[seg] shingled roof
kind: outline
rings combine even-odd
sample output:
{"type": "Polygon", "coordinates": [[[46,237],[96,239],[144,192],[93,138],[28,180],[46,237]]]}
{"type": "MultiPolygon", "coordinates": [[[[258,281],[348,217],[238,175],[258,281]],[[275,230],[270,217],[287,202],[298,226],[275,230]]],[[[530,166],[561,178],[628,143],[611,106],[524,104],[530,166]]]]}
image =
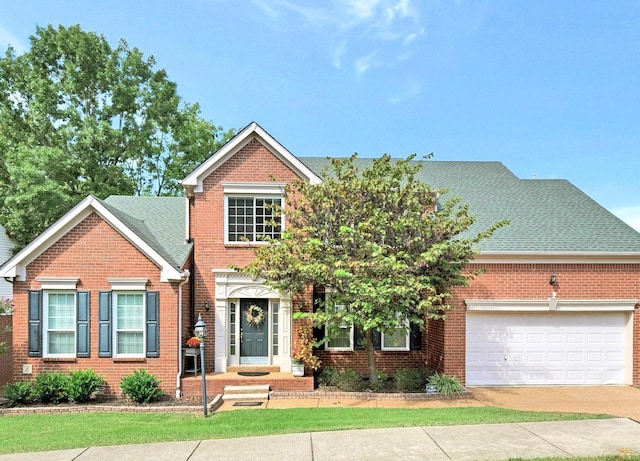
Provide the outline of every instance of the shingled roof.
{"type": "Polygon", "coordinates": [[[123,196],[110,196],[101,203],[120,219],[123,223],[155,250],[168,262],[177,268],[182,267],[191,250],[192,244],[186,242],[186,199],[182,197],[123,196]]]}
{"type": "MultiPolygon", "coordinates": [[[[511,224],[500,229],[489,239],[480,243],[480,252],[487,253],[598,253],[604,254],[640,253],[640,234],[566,180],[520,179],[500,162],[456,161],[440,161],[424,160],[418,177],[435,188],[443,188],[449,191],[443,198],[460,196],[463,203],[469,204],[471,215],[478,219],[470,231],[478,232],[501,220],[509,220],[511,224]]],[[[299,158],[320,177],[330,162],[327,158],[299,158]]],[[[356,166],[361,169],[371,165],[374,159],[356,158],[356,166]]]]}

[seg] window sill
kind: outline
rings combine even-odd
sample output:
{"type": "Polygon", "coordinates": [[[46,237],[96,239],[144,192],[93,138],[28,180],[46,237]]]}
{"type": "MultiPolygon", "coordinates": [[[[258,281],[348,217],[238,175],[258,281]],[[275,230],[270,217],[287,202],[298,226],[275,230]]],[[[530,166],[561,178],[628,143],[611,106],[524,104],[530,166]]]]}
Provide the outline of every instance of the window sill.
{"type": "Polygon", "coordinates": [[[142,357],[115,357],[117,358],[113,358],[113,362],[116,363],[144,363],[146,362],[146,358],[142,357]]]}
{"type": "Polygon", "coordinates": [[[74,357],[44,357],[43,360],[45,362],[52,362],[71,363],[76,363],[77,359],[74,357]]]}

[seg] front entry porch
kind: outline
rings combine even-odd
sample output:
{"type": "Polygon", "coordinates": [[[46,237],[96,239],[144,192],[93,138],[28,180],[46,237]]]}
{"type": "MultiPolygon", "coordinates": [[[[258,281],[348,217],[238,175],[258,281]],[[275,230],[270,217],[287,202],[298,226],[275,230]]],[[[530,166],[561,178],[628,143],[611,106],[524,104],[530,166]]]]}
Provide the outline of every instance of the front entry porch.
{"type": "MultiPolygon", "coordinates": [[[[215,395],[224,394],[224,386],[231,386],[268,385],[271,391],[288,392],[314,391],[314,376],[293,377],[291,372],[281,372],[279,366],[230,366],[226,372],[212,373],[206,373],[207,394],[210,401],[215,395]],[[261,373],[261,376],[244,376],[240,373],[246,373],[261,373]]],[[[202,398],[202,377],[187,376],[182,378],[182,395],[186,398],[202,398]]]]}

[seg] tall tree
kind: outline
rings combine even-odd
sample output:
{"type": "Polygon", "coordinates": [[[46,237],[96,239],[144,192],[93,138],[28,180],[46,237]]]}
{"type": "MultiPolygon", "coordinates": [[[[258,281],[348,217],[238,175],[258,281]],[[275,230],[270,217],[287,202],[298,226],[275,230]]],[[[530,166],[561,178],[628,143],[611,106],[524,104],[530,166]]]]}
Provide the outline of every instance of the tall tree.
{"type": "Polygon", "coordinates": [[[136,48],[130,49],[123,39],[113,49],[102,35],[84,31],[78,26],[37,27],[28,51],[18,56],[10,46],[0,64],[0,221],[19,246],[23,246],[89,193],[101,198],[114,194],[175,195],[182,192],[178,182],[232,135],[202,118],[198,104],[181,104],[174,82],[168,80],[165,69],[156,70],[153,56],[147,58],[136,48]]]}
{"type": "Polygon", "coordinates": [[[329,336],[339,331],[338,325],[352,324],[365,339],[371,383],[378,381],[372,337],[375,331],[390,334],[409,327],[409,322],[418,323],[422,328],[425,318],[437,319],[445,316],[452,287],[466,285],[473,273],[465,273],[464,267],[474,257],[476,244],[507,223],[498,223],[479,233],[467,236],[474,219],[458,197],[439,203],[438,198],[447,191],[435,189],[420,181],[417,174],[423,163],[413,161],[414,155],[405,160],[393,160],[387,155],[373,161],[369,168],[358,170],[355,155],[347,159],[332,159],[331,168],[323,173],[324,180],[319,186],[297,180],[286,187],[285,228],[281,239],[256,249],[256,260],[241,270],[265,277],[268,285],[279,290],[297,292],[311,285],[324,287],[327,293],[325,302],[315,312],[298,314],[312,319],[315,326],[328,325],[329,336]]]}

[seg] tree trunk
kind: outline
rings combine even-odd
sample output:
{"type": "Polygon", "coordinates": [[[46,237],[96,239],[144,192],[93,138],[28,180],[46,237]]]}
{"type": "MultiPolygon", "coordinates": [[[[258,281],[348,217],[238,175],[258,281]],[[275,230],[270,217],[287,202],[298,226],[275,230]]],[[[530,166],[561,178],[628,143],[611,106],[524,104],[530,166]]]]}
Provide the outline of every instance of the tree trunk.
{"type": "Polygon", "coordinates": [[[378,382],[378,377],[376,368],[375,359],[373,339],[373,329],[366,330],[366,348],[368,360],[369,378],[370,384],[378,382]]]}

